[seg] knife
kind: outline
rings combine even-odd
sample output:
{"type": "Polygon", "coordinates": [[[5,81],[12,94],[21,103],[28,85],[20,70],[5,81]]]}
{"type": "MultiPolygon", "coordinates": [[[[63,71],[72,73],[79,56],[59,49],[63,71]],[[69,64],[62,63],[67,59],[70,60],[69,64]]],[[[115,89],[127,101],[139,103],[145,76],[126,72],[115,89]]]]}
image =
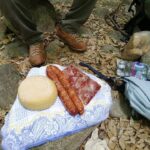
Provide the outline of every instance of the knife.
{"type": "Polygon", "coordinates": [[[125,84],[124,80],[120,77],[110,77],[106,76],[94,68],[90,65],[84,62],[80,62],[79,65],[87,68],[93,72],[95,74],[96,74],[97,77],[105,81],[110,85],[113,90],[117,90],[121,92],[124,92],[125,88],[125,84]]]}

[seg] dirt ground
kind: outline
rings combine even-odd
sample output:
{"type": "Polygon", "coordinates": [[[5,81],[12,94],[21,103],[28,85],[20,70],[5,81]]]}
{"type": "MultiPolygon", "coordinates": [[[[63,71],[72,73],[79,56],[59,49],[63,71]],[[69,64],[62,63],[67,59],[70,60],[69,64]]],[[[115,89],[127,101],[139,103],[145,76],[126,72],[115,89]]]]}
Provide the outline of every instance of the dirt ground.
{"type": "MultiPolygon", "coordinates": [[[[104,74],[108,76],[116,76],[116,61],[119,56],[125,45],[124,38],[120,33],[121,32],[116,31],[110,26],[105,22],[104,16],[109,13],[113,11],[118,5],[122,1],[118,0],[114,1],[104,0],[98,0],[96,7],[91,15],[89,19],[85,24],[83,28],[81,29],[80,34],[88,43],[88,48],[87,52],[83,53],[76,53],[71,51],[62,43],[58,41],[57,37],[54,36],[53,42],[58,42],[58,52],[62,51],[58,55],[55,52],[54,55],[49,57],[48,63],[54,63],[66,66],[67,65],[72,63],[89,72],[88,70],[79,66],[79,62],[83,61],[91,65],[95,68],[100,71],[104,74]]],[[[145,120],[134,121],[131,117],[126,119],[122,118],[110,118],[106,120],[106,121],[99,125],[99,138],[107,140],[108,147],[112,150],[150,150],[150,133],[149,122],[145,120]]],[[[7,35],[4,39],[0,41],[0,64],[5,64],[6,62],[10,62],[16,64],[20,73],[25,76],[31,67],[28,60],[28,57],[9,58],[2,55],[7,44],[13,42],[17,36],[11,35],[7,35]]],[[[124,1],[124,3],[121,8],[117,15],[118,17],[117,21],[122,25],[129,20],[130,15],[127,14],[127,10],[129,3],[128,1],[124,1]]],[[[70,6],[70,3],[64,3],[56,2],[55,5],[58,11],[62,10],[66,12],[70,6]]],[[[5,110],[0,109],[0,128],[4,122],[4,118],[9,109],[5,110]]],[[[86,143],[90,136],[88,136],[80,147],[80,150],[83,150],[86,143]]]]}

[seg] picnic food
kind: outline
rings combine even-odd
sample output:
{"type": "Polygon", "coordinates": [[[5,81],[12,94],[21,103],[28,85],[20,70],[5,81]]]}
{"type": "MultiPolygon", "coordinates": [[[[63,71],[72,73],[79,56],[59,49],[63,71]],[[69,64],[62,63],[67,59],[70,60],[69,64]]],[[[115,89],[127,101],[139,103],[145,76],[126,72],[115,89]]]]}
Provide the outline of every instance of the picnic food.
{"type": "Polygon", "coordinates": [[[18,89],[18,96],[21,104],[26,108],[32,110],[41,110],[49,108],[55,101],[57,97],[57,89],[53,81],[46,77],[42,76],[35,76],[31,77],[27,77],[20,85],[18,89]]]}
{"type": "Polygon", "coordinates": [[[67,68],[62,71],[57,67],[52,65],[48,65],[46,70],[47,74],[47,76],[55,82],[58,92],[58,94],[61,100],[68,111],[71,115],[75,115],[79,113],[80,115],[84,113],[84,105],[82,104],[86,104],[86,106],[95,95],[100,88],[101,86],[96,82],[90,78],[85,74],[81,72],[78,68],[72,65],[68,66],[67,68]]]}
{"type": "Polygon", "coordinates": [[[78,111],[76,107],[70,98],[66,90],[63,86],[61,82],[59,81],[58,77],[53,71],[51,66],[48,66],[46,70],[47,76],[55,82],[58,92],[58,94],[62,102],[69,113],[74,116],[74,115],[78,114],[78,111]]]}
{"type": "Polygon", "coordinates": [[[67,77],[58,67],[54,66],[49,66],[49,68],[51,68],[58,78],[58,79],[61,83],[64,88],[67,92],[70,98],[74,104],[77,109],[79,113],[79,114],[83,114],[84,112],[84,107],[81,101],[76,93],[75,89],[71,86],[68,79],[67,78],[67,77]]]}
{"type": "Polygon", "coordinates": [[[75,89],[77,94],[82,101],[86,106],[95,95],[100,88],[101,86],[96,82],[90,78],[85,74],[82,72],[76,67],[73,65],[68,66],[66,69],[63,70],[63,71],[66,76],[68,76],[71,86],[75,89]]]}

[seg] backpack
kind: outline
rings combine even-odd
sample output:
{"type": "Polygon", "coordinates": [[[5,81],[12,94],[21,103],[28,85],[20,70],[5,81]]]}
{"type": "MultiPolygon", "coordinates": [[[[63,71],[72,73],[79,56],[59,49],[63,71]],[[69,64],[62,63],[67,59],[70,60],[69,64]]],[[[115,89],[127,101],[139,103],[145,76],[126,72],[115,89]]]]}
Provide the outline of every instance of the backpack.
{"type": "Polygon", "coordinates": [[[150,0],[133,0],[133,1],[130,6],[128,11],[130,12],[132,11],[133,13],[133,6],[135,6],[136,12],[133,17],[134,18],[132,18],[125,24],[124,29],[129,35],[132,35],[137,28],[142,31],[149,31],[150,29],[150,0]]]}
{"type": "Polygon", "coordinates": [[[135,115],[139,114],[143,116],[149,120],[150,120],[150,91],[149,93],[150,89],[150,81],[146,81],[138,79],[134,77],[125,77],[124,79],[126,83],[125,85],[125,89],[124,94],[126,98],[129,102],[131,107],[133,108],[134,112],[135,115]]]}

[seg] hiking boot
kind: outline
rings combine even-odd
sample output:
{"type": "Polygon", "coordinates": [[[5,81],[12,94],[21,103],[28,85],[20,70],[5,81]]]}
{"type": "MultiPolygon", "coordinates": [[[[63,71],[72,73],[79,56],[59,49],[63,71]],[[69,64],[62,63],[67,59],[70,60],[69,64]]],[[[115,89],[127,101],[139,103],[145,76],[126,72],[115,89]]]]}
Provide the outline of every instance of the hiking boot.
{"type": "Polygon", "coordinates": [[[81,41],[78,36],[74,34],[68,33],[64,31],[63,30],[60,26],[56,26],[56,33],[59,38],[65,43],[69,46],[70,49],[80,52],[83,52],[87,50],[87,47],[85,42],[81,41]]]}
{"type": "Polygon", "coordinates": [[[40,66],[44,64],[46,60],[46,54],[45,47],[43,43],[44,42],[41,42],[37,43],[30,45],[29,50],[29,60],[33,67],[34,66],[40,66]]]}

